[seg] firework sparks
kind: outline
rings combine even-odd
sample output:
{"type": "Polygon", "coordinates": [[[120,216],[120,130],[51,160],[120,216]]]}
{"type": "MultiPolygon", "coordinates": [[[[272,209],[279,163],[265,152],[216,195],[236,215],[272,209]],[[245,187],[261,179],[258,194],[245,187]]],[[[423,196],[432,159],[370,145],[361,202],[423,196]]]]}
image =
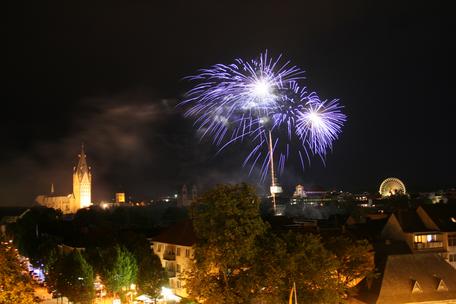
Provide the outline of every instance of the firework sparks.
{"type": "Polygon", "coordinates": [[[199,70],[199,74],[186,78],[197,83],[187,94],[187,98],[179,104],[188,106],[185,116],[193,118],[202,138],[209,136],[219,148],[219,152],[231,144],[248,137],[254,145],[244,162],[244,166],[251,163],[250,173],[257,164],[261,165],[262,179],[266,177],[272,154],[278,153],[278,171],[283,172],[286,161],[292,152],[297,152],[304,168],[305,158],[310,161],[308,149],[312,153],[324,158],[328,150],[332,149],[332,144],[338,137],[346,117],[342,112],[338,100],[321,101],[315,92],[309,92],[298,84],[304,79],[303,71],[289,62],[281,63],[281,56],[274,59],[263,53],[258,58],[248,61],[240,59],[229,65],[217,64],[208,69],[199,70]],[[270,146],[268,138],[270,132],[273,138],[270,146]],[[269,145],[271,151],[265,152],[269,145]]]}
{"type": "Polygon", "coordinates": [[[332,148],[332,144],[338,137],[341,132],[342,125],[346,120],[346,115],[341,112],[342,108],[337,99],[329,101],[319,101],[317,98],[308,103],[303,112],[299,113],[296,126],[296,131],[301,140],[306,142],[312,151],[312,152],[321,156],[326,155],[327,151],[332,148]]]}
{"type": "Polygon", "coordinates": [[[262,117],[268,117],[275,108],[279,98],[278,92],[284,87],[297,80],[303,78],[303,71],[287,62],[280,64],[280,56],[276,59],[271,58],[265,53],[258,58],[248,61],[237,59],[234,63],[229,65],[217,64],[208,69],[200,70],[200,74],[187,78],[193,81],[199,82],[193,89],[188,92],[187,97],[180,105],[190,104],[190,108],[186,111],[186,116],[195,118],[195,124],[201,132],[202,137],[211,136],[215,144],[223,146],[253,133],[260,134],[262,127],[262,117]]]}

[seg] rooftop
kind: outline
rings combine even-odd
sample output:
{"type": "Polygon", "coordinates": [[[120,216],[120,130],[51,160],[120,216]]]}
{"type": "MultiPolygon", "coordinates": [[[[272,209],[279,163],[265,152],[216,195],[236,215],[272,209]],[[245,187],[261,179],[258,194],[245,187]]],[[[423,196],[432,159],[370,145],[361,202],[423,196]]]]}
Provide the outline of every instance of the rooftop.
{"type": "Polygon", "coordinates": [[[174,224],[167,228],[154,238],[153,239],[154,242],[158,242],[177,245],[188,246],[193,246],[196,242],[196,236],[193,228],[193,224],[191,220],[185,220],[174,224]]]}
{"type": "Polygon", "coordinates": [[[423,205],[421,206],[428,215],[441,231],[445,231],[447,232],[452,231],[456,231],[456,206],[452,204],[443,204],[439,204],[429,205],[423,205]]]}
{"type": "Polygon", "coordinates": [[[384,273],[379,296],[377,302],[379,304],[410,303],[430,301],[456,300],[456,270],[441,257],[437,254],[406,254],[404,255],[392,255],[388,257],[384,273]]]}

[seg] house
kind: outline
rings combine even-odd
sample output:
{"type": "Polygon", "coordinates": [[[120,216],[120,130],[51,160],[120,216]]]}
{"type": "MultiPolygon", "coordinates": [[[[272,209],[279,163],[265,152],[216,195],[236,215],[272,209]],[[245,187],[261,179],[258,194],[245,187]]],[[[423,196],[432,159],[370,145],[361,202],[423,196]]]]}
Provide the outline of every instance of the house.
{"type": "Polygon", "coordinates": [[[450,205],[440,204],[436,205],[424,205],[419,207],[413,211],[400,211],[395,213],[390,216],[381,233],[382,238],[392,240],[401,241],[405,242],[413,253],[429,253],[431,252],[438,253],[456,269],[456,208],[450,205]]]}
{"type": "Polygon", "coordinates": [[[152,239],[152,243],[151,247],[154,253],[160,258],[163,268],[167,271],[169,279],[169,285],[175,294],[181,297],[187,297],[188,295],[184,286],[184,273],[189,270],[193,262],[194,250],[193,246],[196,242],[196,236],[193,229],[193,223],[189,220],[185,220],[171,226],[156,237],[152,239]]]}
{"type": "Polygon", "coordinates": [[[447,263],[444,260],[439,254],[433,253],[427,253],[425,254],[415,254],[393,255],[389,256],[387,260],[378,298],[376,304],[424,303],[456,303],[456,270],[447,263]]]}
{"type": "Polygon", "coordinates": [[[443,256],[452,266],[456,268],[456,206],[448,204],[436,204],[434,205],[425,205],[418,207],[417,212],[426,226],[431,227],[441,232],[444,252],[443,256]]]}

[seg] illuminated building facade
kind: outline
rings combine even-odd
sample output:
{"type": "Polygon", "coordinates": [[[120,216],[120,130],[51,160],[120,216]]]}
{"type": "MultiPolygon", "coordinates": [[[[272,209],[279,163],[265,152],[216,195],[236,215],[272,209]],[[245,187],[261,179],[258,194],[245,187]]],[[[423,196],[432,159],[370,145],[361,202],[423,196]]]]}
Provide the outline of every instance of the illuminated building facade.
{"type": "Polygon", "coordinates": [[[40,195],[36,197],[36,202],[44,206],[56,209],[60,209],[64,214],[73,213],[82,208],[90,207],[91,203],[91,186],[92,180],[91,169],[87,164],[86,154],[82,145],[77,166],[73,170],[73,193],[65,196],[58,196],[54,195],[54,188],[52,184],[50,195],[40,195]]]}
{"type": "Polygon", "coordinates": [[[170,227],[153,239],[151,247],[154,253],[160,258],[162,266],[167,272],[169,280],[169,285],[173,292],[175,294],[181,297],[187,297],[188,295],[184,285],[185,280],[184,276],[185,272],[189,270],[193,262],[194,251],[193,246],[196,242],[196,237],[194,233],[192,222],[189,220],[185,220],[170,227]]]}
{"type": "Polygon", "coordinates": [[[117,192],[119,193],[115,193],[115,203],[119,204],[121,203],[125,203],[125,193],[123,192],[117,192]]]}

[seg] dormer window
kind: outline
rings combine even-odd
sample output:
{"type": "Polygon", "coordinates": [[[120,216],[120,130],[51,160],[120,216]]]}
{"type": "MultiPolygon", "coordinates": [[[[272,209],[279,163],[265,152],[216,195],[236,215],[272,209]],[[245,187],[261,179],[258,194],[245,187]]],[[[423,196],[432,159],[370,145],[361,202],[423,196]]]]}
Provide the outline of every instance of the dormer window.
{"type": "Polygon", "coordinates": [[[420,285],[417,280],[413,280],[412,278],[412,288],[411,292],[414,293],[422,293],[423,291],[420,285]]]}
{"type": "Polygon", "coordinates": [[[443,280],[443,279],[436,278],[438,279],[438,284],[436,290],[439,291],[448,291],[448,289],[444,281],[443,280]]]}

